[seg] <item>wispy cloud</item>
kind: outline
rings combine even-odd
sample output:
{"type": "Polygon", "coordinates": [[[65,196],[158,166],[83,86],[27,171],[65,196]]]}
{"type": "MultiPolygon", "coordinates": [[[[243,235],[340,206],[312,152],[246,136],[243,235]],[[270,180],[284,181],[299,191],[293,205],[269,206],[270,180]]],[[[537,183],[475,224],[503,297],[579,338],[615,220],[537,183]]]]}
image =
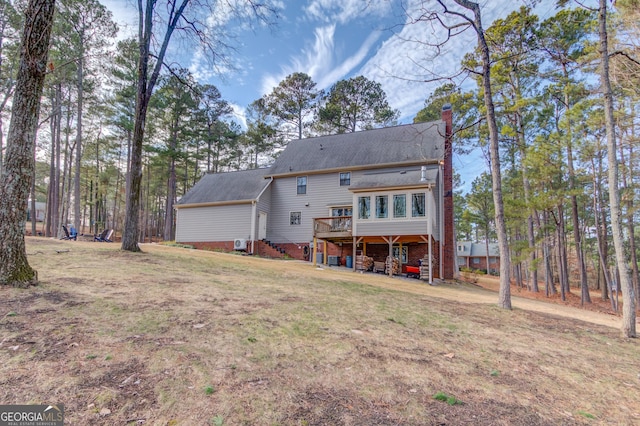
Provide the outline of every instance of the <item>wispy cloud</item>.
{"type": "MultiPolygon", "coordinates": [[[[470,29],[450,39],[438,49],[431,46],[438,41],[445,41],[446,31],[437,23],[420,22],[414,23],[414,19],[421,15],[426,15],[421,0],[414,0],[406,9],[413,17],[408,16],[400,31],[385,40],[374,56],[365,63],[360,72],[368,78],[380,82],[387,95],[390,104],[401,111],[401,121],[409,122],[424,105],[424,101],[429,97],[435,88],[452,78],[460,84],[459,73],[463,56],[474,49],[477,43],[476,34],[470,29]]],[[[522,4],[515,2],[508,7],[489,2],[482,8],[484,27],[488,28],[495,19],[504,17],[522,4]]],[[[451,23],[459,18],[451,17],[446,19],[451,23]]],[[[459,9],[460,12],[470,14],[463,9],[459,9]]],[[[550,3],[546,0],[542,3],[550,3]]]]}
{"type": "Polygon", "coordinates": [[[237,104],[231,103],[230,104],[230,105],[233,111],[232,114],[233,118],[239,123],[243,130],[246,130],[247,128],[246,112],[246,108],[237,104]]]}
{"type": "Polygon", "coordinates": [[[381,32],[372,32],[353,55],[343,59],[338,57],[334,39],[336,24],[316,28],[314,32],[314,42],[303,49],[299,56],[292,58],[290,64],[282,67],[279,73],[265,75],[262,80],[262,94],[268,93],[281,81],[288,75],[294,72],[303,72],[309,75],[317,84],[318,88],[323,89],[327,88],[350,73],[364,61],[380,36],[381,32]]]}
{"type": "Polygon", "coordinates": [[[355,19],[361,18],[364,15],[384,16],[391,9],[390,2],[377,0],[375,1],[351,0],[311,0],[304,9],[307,19],[318,22],[345,24],[355,19]]]}

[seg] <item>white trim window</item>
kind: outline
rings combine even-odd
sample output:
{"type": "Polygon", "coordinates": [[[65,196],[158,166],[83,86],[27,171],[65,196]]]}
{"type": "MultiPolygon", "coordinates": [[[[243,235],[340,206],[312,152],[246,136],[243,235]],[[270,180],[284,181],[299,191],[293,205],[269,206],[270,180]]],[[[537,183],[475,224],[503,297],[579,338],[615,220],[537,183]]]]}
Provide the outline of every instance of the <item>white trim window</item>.
{"type": "Polygon", "coordinates": [[[393,218],[406,218],[406,194],[394,194],[393,197],[393,218]]]}
{"type": "Polygon", "coordinates": [[[379,195],[375,197],[376,203],[376,216],[374,216],[378,219],[383,219],[388,217],[388,195],[379,195]]]}
{"type": "Polygon", "coordinates": [[[297,178],[297,194],[299,195],[303,195],[307,193],[307,176],[300,176],[298,177],[297,178]]]}
{"type": "Polygon", "coordinates": [[[407,264],[408,262],[408,246],[404,245],[402,247],[401,260],[400,257],[400,246],[393,246],[392,249],[392,254],[394,258],[396,258],[400,259],[402,264],[407,264]]]}
{"type": "Polygon", "coordinates": [[[301,212],[290,212],[290,225],[301,225],[301,212]]]}
{"type": "Polygon", "coordinates": [[[412,193],[412,217],[425,217],[426,213],[426,208],[425,201],[426,197],[424,192],[420,193],[412,193]]]}
{"type": "Polygon", "coordinates": [[[339,182],[340,186],[349,186],[350,184],[350,180],[351,176],[350,172],[342,172],[340,173],[339,174],[339,182]]]}
{"type": "Polygon", "coordinates": [[[359,197],[358,198],[358,218],[361,219],[369,219],[371,214],[370,209],[370,197],[368,196],[361,196],[359,197]]]}

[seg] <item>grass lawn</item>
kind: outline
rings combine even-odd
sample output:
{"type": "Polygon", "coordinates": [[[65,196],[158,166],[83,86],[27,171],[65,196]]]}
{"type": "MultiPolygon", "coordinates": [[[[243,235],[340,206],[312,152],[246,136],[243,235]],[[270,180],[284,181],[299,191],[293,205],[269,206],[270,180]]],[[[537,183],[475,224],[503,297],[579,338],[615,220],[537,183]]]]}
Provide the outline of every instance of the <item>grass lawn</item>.
{"type": "Polygon", "coordinates": [[[640,347],[637,339],[623,340],[617,328],[571,314],[573,309],[555,305],[558,315],[526,308],[504,311],[486,300],[496,295],[476,287],[454,282],[432,287],[419,281],[316,268],[305,262],[272,260],[154,245],[142,245],[144,253],[121,252],[118,244],[26,238],[30,264],[38,270],[41,285],[25,290],[0,287],[0,404],[63,403],[67,425],[505,425],[640,424],[640,347]]]}

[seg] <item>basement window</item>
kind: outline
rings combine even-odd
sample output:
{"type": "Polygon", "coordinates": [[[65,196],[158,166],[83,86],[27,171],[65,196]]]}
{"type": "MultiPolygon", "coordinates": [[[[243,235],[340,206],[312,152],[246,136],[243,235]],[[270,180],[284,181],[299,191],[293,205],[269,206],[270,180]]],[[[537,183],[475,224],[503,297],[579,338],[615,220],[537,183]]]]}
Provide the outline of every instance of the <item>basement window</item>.
{"type": "Polygon", "coordinates": [[[290,225],[301,225],[301,212],[290,212],[290,225]]]}

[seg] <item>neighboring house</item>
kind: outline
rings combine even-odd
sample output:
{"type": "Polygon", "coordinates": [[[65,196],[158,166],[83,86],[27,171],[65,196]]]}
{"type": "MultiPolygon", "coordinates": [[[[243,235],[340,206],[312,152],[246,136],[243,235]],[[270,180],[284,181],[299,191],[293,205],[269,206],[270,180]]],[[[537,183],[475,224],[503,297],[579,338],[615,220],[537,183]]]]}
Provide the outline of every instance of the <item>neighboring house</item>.
{"type": "Polygon", "coordinates": [[[480,243],[464,242],[457,242],[457,263],[459,268],[462,267],[473,269],[485,270],[489,273],[498,273],[500,269],[500,263],[499,248],[497,243],[488,243],[488,254],[487,251],[487,244],[484,242],[480,243]],[[487,269],[487,261],[489,267],[487,269]]]}
{"type": "MultiPolygon", "coordinates": [[[[36,211],[35,218],[37,222],[41,222],[45,220],[46,207],[46,203],[42,202],[37,202],[36,201],[35,206],[36,211]]],[[[31,222],[33,218],[31,214],[31,200],[28,201],[27,212],[27,220],[31,222]]]]}
{"type": "Polygon", "coordinates": [[[383,262],[389,254],[399,258],[403,264],[417,266],[421,259],[430,259],[431,277],[453,278],[455,266],[451,156],[451,114],[450,107],[443,111],[443,121],[405,125],[345,134],[309,138],[290,142],[271,167],[263,169],[207,175],[177,203],[176,241],[202,248],[228,250],[246,244],[247,251],[262,255],[277,255],[285,253],[291,257],[333,264],[355,264],[353,256],[361,253],[383,262]]]}

